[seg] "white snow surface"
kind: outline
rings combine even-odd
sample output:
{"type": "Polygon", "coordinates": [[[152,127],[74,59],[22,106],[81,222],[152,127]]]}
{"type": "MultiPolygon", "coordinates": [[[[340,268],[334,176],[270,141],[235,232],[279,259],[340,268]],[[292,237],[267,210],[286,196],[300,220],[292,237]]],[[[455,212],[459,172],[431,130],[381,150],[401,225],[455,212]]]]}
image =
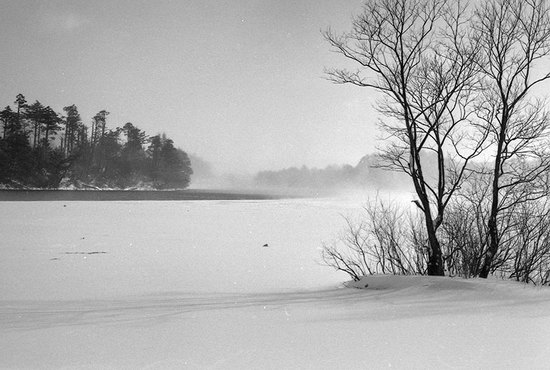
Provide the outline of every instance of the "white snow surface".
{"type": "Polygon", "coordinates": [[[106,202],[0,202],[2,237],[0,243],[0,368],[82,369],[446,369],[550,369],[550,290],[507,281],[432,277],[369,276],[358,282],[342,284],[348,277],[319,264],[319,249],[323,241],[330,242],[341,231],[344,221],[341,215],[357,214],[362,203],[351,199],[306,200],[302,199],[254,201],[106,202]]]}

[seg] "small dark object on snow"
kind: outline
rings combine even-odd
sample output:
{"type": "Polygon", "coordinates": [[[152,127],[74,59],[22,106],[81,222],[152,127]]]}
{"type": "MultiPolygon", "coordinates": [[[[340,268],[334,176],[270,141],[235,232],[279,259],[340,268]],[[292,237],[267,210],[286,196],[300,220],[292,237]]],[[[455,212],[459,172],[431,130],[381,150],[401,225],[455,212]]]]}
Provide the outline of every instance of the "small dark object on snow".
{"type": "Polygon", "coordinates": [[[365,284],[364,288],[367,288],[368,286],[368,284],[365,284]]]}
{"type": "Polygon", "coordinates": [[[269,247],[269,245],[267,243],[262,246],[264,247],[269,247]]]}

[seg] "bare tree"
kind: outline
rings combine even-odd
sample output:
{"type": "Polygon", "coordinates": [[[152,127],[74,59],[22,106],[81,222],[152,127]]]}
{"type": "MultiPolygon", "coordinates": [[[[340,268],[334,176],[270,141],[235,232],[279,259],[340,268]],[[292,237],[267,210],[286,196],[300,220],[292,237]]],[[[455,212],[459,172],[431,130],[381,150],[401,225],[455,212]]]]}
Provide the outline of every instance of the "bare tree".
{"type": "Polygon", "coordinates": [[[381,151],[382,165],[392,170],[403,171],[411,177],[418,199],[417,205],[422,211],[429,244],[428,275],[445,275],[442,251],[437,232],[443,221],[446,207],[468,172],[468,163],[483,151],[483,144],[487,135],[486,130],[472,130],[472,119],[478,84],[477,45],[468,34],[467,9],[462,2],[439,0],[374,0],[366,3],[362,13],[355,17],[351,32],[338,35],[329,30],[324,35],[336,51],[359,66],[358,70],[330,69],[326,71],[330,80],[340,84],[351,84],[361,87],[371,88],[381,93],[383,97],[377,108],[387,119],[380,124],[387,136],[387,144],[381,151]],[[431,178],[426,170],[429,153],[436,158],[436,175],[431,178]]]}
{"type": "Polygon", "coordinates": [[[550,54],[550,12],[546,0],[490,0],[485,2],[476,10],[474,23],[475,35],[480,44],[480,54],[479,67],[483,73],[484,92],[477,111],[479,118],[484,121],[491,133],[494,145],[492,146],[494,161],[490,170],[492,178],[491,191],[491,204],[488,220],[488,247],[480,275],[484,279],[490,273],[499,248],[501,233],[499,229],[500,216],[507,210],[519,203],[535,200],[548,194],[545,177],[550,166],[550,154],[546,140],[549,132],[550,119],[542,100],[530,98],[530,94],[535,86],[550,78],[550,73],[537,71],[535,63],[550,54]]]}

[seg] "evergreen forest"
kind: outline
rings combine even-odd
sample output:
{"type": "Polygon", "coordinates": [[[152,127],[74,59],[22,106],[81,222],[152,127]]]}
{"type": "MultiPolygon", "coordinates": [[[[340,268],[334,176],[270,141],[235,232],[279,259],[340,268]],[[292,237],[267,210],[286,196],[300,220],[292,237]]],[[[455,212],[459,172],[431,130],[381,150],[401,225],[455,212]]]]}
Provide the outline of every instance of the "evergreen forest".
{"type": "Polygon", "coordinates": [[[8,105],[0,111],[0,185],[5,188],[36,188],[55,189],[61,187],[67,188],[126,189],[138,188],[159,189],[182,189],[188,187],[193,170],[187,153],[175,146],[173,141],[164,134],[149,136],[131,122],[126,123],[120,127],[109,128],[107,124],[109,112],[103,109],[92,117],[90,126],[84,124],[76,105],[69,105],[63,108],[63,113],[57,112],[49,106],[45,106],[37,100],[33,103],[28,103],[24,95],[18,94],[12,106],[8,105]]]}

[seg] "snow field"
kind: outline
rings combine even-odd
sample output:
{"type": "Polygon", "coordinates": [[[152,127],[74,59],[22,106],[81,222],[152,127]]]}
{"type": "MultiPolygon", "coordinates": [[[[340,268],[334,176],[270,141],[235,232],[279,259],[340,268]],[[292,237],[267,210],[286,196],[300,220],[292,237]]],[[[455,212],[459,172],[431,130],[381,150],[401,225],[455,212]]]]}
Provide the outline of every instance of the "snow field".
{"type": "Polygon", "coordinates": [[[341,214],[353,210],[354,203],[339,204],[332,202],[296,200],[274,201],[92,202],[3,202],[2,229],[7,230],[0,245],[0,279],[5,283],[0,289],[2,299],[35,299],[58,300],[115,297],[172,291],[181,292],[244,292],[289,289],[304,289],[338,283],[346,277],[317,264],[318,250],[323,240],[333,239],[343,223],[341,214]],[[268,242],[269,248],[261,247],[268,242]]]}
{"type": "Polygon", "coordinates": [[[269,201],[127,202],[60,202],[0,203],[3,234],[0,251],[0,368],[83,369],[380,369],[547,369],[550,362],[550,290],[502,281],[465,280],[445,278],[372,276],[345,289],[341,283],[348,277],[317,264],[320,243],[334,238],[344,224],[340,214],[357,213],[361,203],[349,200],[296,200],[269,201]]]}

